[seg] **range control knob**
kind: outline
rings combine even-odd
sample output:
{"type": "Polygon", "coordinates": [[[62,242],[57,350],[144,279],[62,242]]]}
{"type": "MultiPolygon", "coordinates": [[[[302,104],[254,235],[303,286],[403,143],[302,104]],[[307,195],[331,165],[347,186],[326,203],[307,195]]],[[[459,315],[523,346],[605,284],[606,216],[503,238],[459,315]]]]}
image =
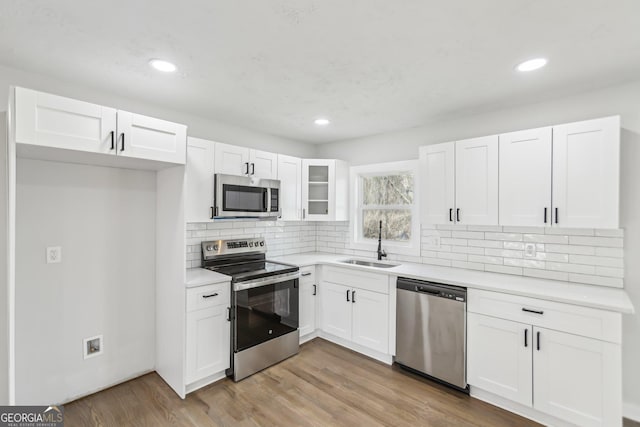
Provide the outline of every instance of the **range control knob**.
{"type": "Polygon", "coordinates": [[[218,245],[214,245],[213,248],[214,251],[218,251],[219,246],[218,245]]]}
{"type": "Polygon", "coordinates": [[[253,242],[249,242],[249,247],[253,247],[253,242]]]}
{"type": "Polygon", "coordinates": [[[207,245],[209,246],[206,246],[206,250],[209,251],[215,250],[213,249],[215,248],[211,245],[207,245]]]}
{"type": "Polygon", "coordinates": [[[264,246],[264,241],[260,241],[260,246],[264,246]]]}

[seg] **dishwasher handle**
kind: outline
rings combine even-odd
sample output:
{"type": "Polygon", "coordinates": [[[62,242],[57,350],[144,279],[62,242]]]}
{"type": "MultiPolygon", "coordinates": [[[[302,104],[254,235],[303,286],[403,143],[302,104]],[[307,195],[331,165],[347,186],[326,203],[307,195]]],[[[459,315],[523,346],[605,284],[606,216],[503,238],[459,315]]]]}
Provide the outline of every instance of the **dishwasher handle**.
{"type": "Polygon", "coordinates": [[[432,295],[436,295],[436,296],[440,295],[440,291],[439,290],[431,289],[421,286],[417,285],[415,288],[415,290],[416,292],[425,293],[432,295]]]}
{"type": "Polygon", "coordinates": [[[459,302],[466,302],[467,298],[466,288],[444,284],[409,278],[402,277],[398,277],[396,285],[397,289],[442,298],[453,300],[459,302]]]}

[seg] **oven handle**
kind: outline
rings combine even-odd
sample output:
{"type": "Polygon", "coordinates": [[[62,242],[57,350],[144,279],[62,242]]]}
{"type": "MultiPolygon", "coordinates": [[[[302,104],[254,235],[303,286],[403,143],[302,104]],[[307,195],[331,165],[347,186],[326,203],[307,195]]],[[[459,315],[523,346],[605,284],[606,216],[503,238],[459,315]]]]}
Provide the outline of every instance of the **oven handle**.
{"type": "Polygon", "coordinates": [[[267,277],[255,280],[256,281],[250,281],[235,283],[233,285],[233,291],[236,292],[258,287],[274,284],[291,280],[296,279],[300,277],[299,271],[289,273],[281,274],[277,276],[273,277],[267,277]]]}

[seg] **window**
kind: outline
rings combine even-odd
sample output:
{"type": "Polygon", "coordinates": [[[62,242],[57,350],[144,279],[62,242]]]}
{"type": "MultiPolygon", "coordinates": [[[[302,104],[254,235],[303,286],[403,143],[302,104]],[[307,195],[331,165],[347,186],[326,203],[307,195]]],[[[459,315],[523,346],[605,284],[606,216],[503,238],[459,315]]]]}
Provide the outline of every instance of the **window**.
{"type": "Polygon", "coordinates": [[[351,168],[352,204],[352,246],[359,249],[375,249],[381,226],[383,246],[388,253],[419,254],[419,222],[417,212],[417,194],[416,190],[417,178],[417,161],[406,161],[353,167],[351,168]]]}

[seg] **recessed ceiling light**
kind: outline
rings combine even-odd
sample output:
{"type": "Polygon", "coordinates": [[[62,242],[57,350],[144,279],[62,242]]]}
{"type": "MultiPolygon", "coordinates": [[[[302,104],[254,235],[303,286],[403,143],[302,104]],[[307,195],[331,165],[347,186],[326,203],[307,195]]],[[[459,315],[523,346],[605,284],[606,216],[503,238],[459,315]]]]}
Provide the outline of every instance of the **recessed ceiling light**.
{"type": "Polygon", "coordinates": [[[153,68],[159,71],[166,72],[172,72],[176,71],[177,67],[172,63],[164,60],[156,59],[152,59],[148,62],[153,68]]]}
{"type": "Polygon", "coordinates": [[[330,122],[328,119],[324,118],[319,118],[314,121],[314,123],[317,125],[321,126],[325,126],[329,124],[330,122]]]}
{"type": "Polygon", "coordinates": [[[521,72],[526,72],[536,70],[543,67],[547,64],[547,59],[543,58],[536,58],[529,60],[525,61],[517,65],[516,69],[521,72]]]}

